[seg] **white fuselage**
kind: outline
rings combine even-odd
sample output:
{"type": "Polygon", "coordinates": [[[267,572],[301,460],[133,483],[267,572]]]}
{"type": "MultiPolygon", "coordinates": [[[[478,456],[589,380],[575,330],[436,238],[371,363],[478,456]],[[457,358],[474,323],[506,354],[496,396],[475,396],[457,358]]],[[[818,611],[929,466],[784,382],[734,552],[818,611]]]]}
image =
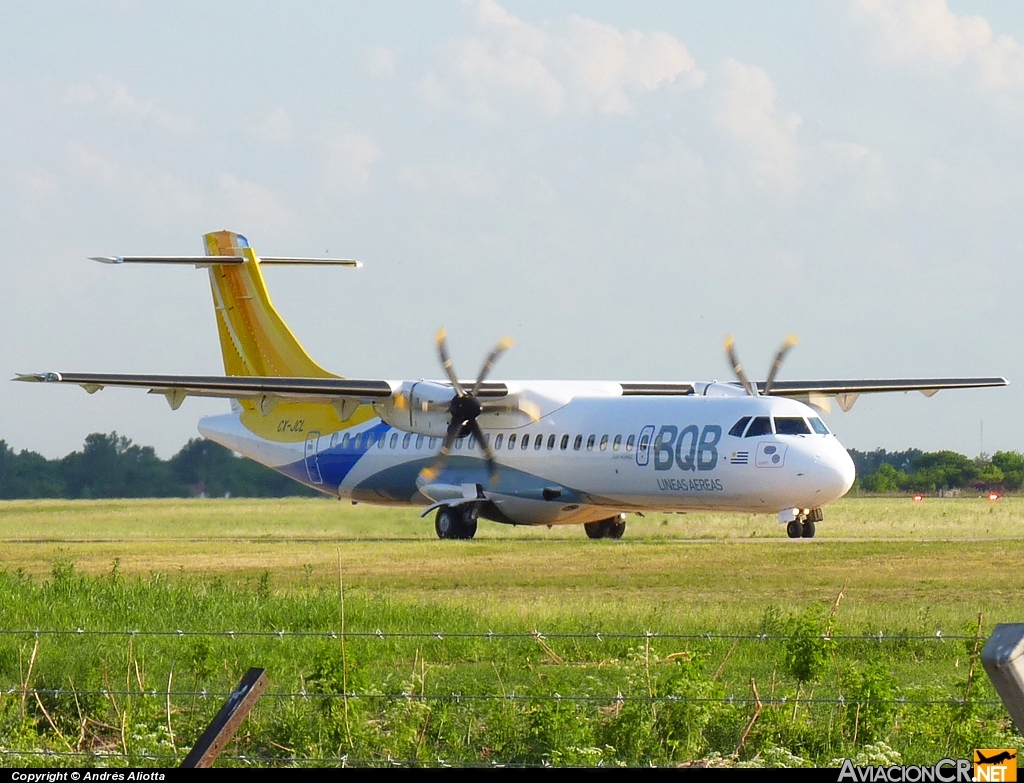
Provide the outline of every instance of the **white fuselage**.
{"type": "Polygon", "coordinates": [[[537,422],[512,413],[479,418],[499,465],[498,481],[491,481],[481,448],[468,437],[457,442],[442,473],[428,486],[417,480],[421,470],[435,461],[443,429],[416,422],[405,423],[392,409],[336,432],[307,432],[305,440],[286,442],[253,433],[239,413],[202,419],[199,429],[205,436],[329,494],[358,501],[387,504],[429,505],[476,495],[489,501],[490,517],[516,524],[561,524],[594,521],[627,511],[721,511],[777,514],[788,509],[816,509],[844,495],[854,483],[854,467],[844,447],[824,427],[813,408],[791,399],[746,395],[716,384],[697,384],[698,393],[686,396],[624,396],[612,392],[618,385],[596,383],[508,382],[510,392],[534,396],[543,412],[537,422]]]}

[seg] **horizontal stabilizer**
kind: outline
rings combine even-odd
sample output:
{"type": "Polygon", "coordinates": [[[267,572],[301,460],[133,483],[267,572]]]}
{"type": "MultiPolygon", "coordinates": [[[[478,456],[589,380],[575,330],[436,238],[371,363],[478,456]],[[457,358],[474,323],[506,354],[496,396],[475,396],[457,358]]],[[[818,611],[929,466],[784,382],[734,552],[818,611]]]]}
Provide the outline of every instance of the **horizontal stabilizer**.
{"type": "MultiPolygon", "coordinates": [[[[130,263],[153,264],[190,265],[198,267],[241,265],[245,263],[245,258],[241,256],[220,255],[222,256],[107,256],[93,257],[89,259],[102,263],[116,265],[130,263]]],[[[286,257],[257,257],[260,265],[301,265],[324,266],[342,266],[352,268],[362,268],[361,262],[350,259],[286,257]]]]}
{"type": "Polygon", "coordinates": [[[343,266],[351,268],[362,268],[362,263],[351,259],[315,258],[287,257],[276,257],[262,256],[258,258],[262,265],[328,265],[343,266]]]}
{"type": "Polygon", "coordinates": [[[240,256],[121,256],[113,257],[112,256],[90,257],[90,259],[101,263],[112,264],[137,263],[166,264],[191,265],[198,267],[208,267],[216,265],[239,265],[245,262],[244,257],[240,256]]]}

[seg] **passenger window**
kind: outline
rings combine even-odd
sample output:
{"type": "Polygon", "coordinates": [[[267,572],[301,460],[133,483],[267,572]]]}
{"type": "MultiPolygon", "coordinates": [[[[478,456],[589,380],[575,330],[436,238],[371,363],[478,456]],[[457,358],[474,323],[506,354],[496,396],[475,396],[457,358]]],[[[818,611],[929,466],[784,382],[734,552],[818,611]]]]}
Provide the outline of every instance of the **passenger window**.
{"type": "Polygon", "coordinates": [[[374,432],[367,432],[365,440],[365,445],[366,449],[371,448],[374,442],[375,436],[374,432]]]}
{"type": "Polygon", "coordinates": [[[613,451],[617,451],[620,450],[621,442],[621,435],[617,434],[613,441],[613,451]]]}
{"type": "MultiPolygon", "coordinates": [[[[530,440],[530,435],[525,433],[522,439],[521,447],[524,451],[528,448],[530,440]]],[[[538,436],[538,442],[540,439],[538,436]]]]}
{"type": "Polygon", "coordinates": [[[501,449],[503,443],[504,437],[503,433],[499,433],[495,438],[494,447],[495,451],[501,449]]]}
{"type": "Polygon", "coordinates": [[[485,443],[489,448],[491,439],[491,434],[487,432],[484,436],[484,441],[485,443]]]}
{"type": "Polygon", "coordinates": [[[476,445],[476,439],[474,435],[470,435],[468,439],[468,443],[467,448],[469,450],[473,450],[476,445]]]}
{"type": "Polygon", "coordinates": [[[357,433],[353,440],[353,449],[357,451],[361,449],[361,441],[362,435],[357,433]]]}
{"type": "Polygon", "coordinates": [[[626,449],[627,453],[631,453],[633,450],[635,442],[635,435],[632,434],[628,436],[626,443],[626,449]]]}
{"type": "Polygon", "coordinates": [[[569,441],[569,435],[565,434],[562,438],[560,448],[563,451],[567,449],[569,441]]]}
{"type": "Polygon", "coordinates": [[[728,433],[730,436],[741,437],[746,426],[749,422],[751,418],[750,416],[744,416],[734,424],[728,433]]]}
{"type": "Polygon", "coordinates": [[[577,435],[574,440],[573,447],[576,451],[580,450],[582,443],[582,435],[577,435]]]}
{"type": "Polygon", "coordinates": [[[407,433],[403,439],[402,445],[403,449],[407,449],[409,447],[411,439],[411,434],[407,433]]]}
{"type": "Polygon", "coordinates": [[[810,430],[806,421],[801,417],[777,417],[774,419],[776,434],[781,435],[799,435],[810,434],[810,430]]]}
{"type": "Polygon", "coordinates": [[[394,449],[397,447],[398,439],[398,433],[392,433],[390,440],[390,448],[394,449]]]}
{"type": "Polygon", "coordinates": [[[588,438],[587,443],[587,450],[591,452],[594,448],[595,440],[595,435],[591,434],[588,438]]]}
{"type": "Polygon", "coordinates": [[[424,441],[424,436],[418,435],[415,442],[415,449],[421,449],[424,441]]]}
{"type": "Polygon", "coordinates": [[[342,438],[341,443],[341,449],[347,449],[349,444],[350,438],[350,433],[345,433],[342,438]]]}
{"type": "Polygon", "coordinates": [[[432,450],[436,447],[437,438],[433,437],[430,437],[428,441],[428,448],[432,450]]]}
{"type": "Polygon", "coordinates": [[[556,435],[552,433],[549,437],[547,447],[548,450],[553,450],[555,445],[556,439],[556,435]]]}
{"type": "Polygon", "coordinates": [[[338,440],[338,433],[332,433],[330,441],[330,448],[333,449],[337,446],[338,440]]]}
{"type": "Polygon", "coordinates": [[[463,444],[464,438],[458,438],[455,442],[455,448],[461,450],[463,444]]]}
{"type": "Polygon", "coordinates": [[[827,427],[820,418],[813,417],[808,420],[815,433],[823,435],[830,434],[827,427]]]}
{"type": "Polygon", "coordinates": [[[515,448],[517,438],[517,434],[514,433],[509,435],[507,447],[510,451],[515,448]]]}
{"type": "Polygon", "coordinates": [[[383,448],[385,445],[386,438],[384,434],[383,435],[382,433],[378,439],[377,444],[378,448],[383,448]]]}
{"type": "Polygon", "coordinates": [[[609,437],[606,433],[602,437],[600,441],[599,447],[601,451],[605,451],[607,449],[609,437]]]}
{"type": "Polygon", "coordinates": [[[768,435],[772,435],[771,422],[770,417],[754,417],[744,436],[748,438],[768,435]]]}

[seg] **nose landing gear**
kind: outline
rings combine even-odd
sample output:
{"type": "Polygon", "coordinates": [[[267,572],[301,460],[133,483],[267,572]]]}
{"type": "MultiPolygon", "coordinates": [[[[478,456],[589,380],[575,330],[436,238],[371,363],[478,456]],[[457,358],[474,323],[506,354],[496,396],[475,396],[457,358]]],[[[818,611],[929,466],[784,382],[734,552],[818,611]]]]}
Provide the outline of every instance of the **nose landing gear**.
{"type": "Polygon", "coordinates": [[[787,523],[787,534],[789,538],[814,538],[816,530],[816,522],[822,521],[823,517],[822,509],[813,509],[803,510],[792,520],[787,523]]]}

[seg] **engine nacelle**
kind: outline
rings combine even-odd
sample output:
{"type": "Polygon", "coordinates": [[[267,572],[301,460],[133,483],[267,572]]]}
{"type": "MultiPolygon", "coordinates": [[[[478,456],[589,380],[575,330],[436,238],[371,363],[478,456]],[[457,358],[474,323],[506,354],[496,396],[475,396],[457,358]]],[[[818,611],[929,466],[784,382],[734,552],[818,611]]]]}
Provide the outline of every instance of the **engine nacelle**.
{"type": "Polygon", "coordinates": [[[715,381],[706,383],[699,383],[694,384],[696,394],[701,396],[714,397],[740,397],[747,396],[746,390],[740,385],[733,383],[723,383],[715,381]]]}
{"type": "Polygon", "coordinates": [[[383,402],[375,403],[374,407],[381,419],[391,426],[406,431],[431,437],[443,437],[447,430],[449,418],[447,406],[455,395],[454,389],[448,385],[430,381],[407,381],[402,383],[398,394],[383,402]],[[424,404],[430,404],[435,410],[423,411],[424,404]]]}

